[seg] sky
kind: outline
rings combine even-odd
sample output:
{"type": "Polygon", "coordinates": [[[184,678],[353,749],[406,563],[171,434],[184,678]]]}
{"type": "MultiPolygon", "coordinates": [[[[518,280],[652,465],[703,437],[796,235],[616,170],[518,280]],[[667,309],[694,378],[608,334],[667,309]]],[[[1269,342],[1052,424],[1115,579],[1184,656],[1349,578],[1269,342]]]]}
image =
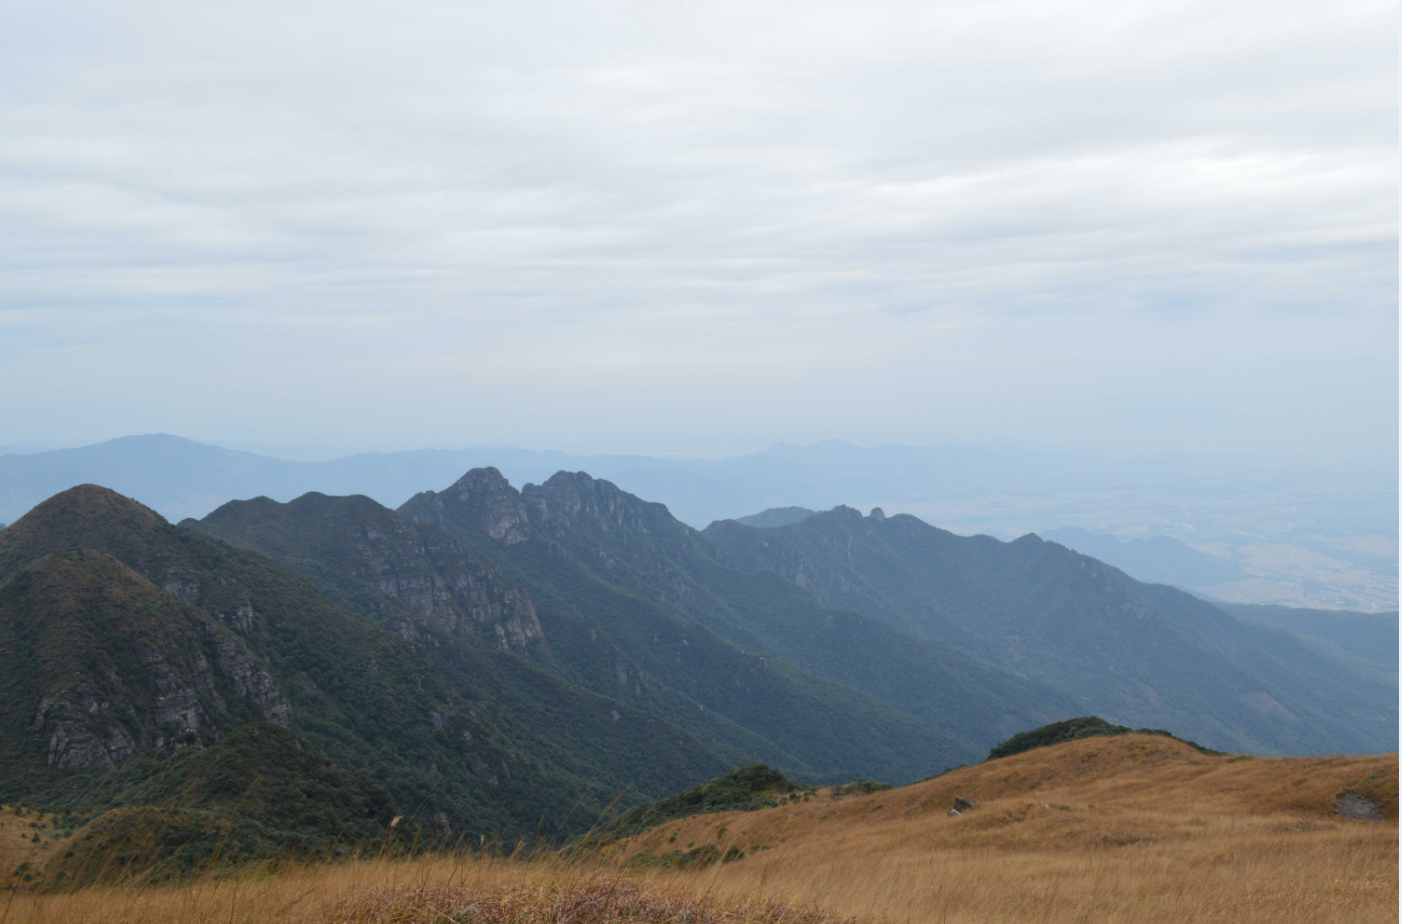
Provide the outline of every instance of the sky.
{"type": "Polygon", "coordinates": [[[1398,442],[1398,23],[1395,3],[1289,2],[639,3],[81,3],[8,0],[0,55],[0,443],[59,445],[158,431],[223,442],[389,449],[493,443],[575,451],[720,455],[836,437],[860,443],[1034,445],[1126,452],[1232,452],[1395,465],[1398,442]]]}

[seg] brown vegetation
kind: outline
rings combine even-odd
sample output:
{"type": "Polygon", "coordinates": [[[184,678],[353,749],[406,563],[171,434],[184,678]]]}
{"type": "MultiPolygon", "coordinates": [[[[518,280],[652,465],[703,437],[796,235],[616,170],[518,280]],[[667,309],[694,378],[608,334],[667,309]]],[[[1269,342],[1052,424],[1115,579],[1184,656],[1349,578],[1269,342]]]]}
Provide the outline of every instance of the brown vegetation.
{"type": "Polygon", "coordinates": [[[1398,918],[1397,756],[1280,759],[1204,755],[1166,738],[1129,735],[1071,742],[964,769],[902,789],[834,798],[830,790],[763,811],[702,816],[674,821],[577,863],[441,857],[405,862],[363,861],[246,875],[173,888],[93,888],[53,896],[19,890],[0,898],[0,922],[138,924],[193,922],[285,921],[312,924],[413,924],[450,921],[605,924],[623,920],[818,924],[855,918],[872,922],[1159,922],[1392,922],[1398,918]],[[677,871],[645,858],[707,846],[744,851],[744,859],[677,871]],[[1340,793],[1355,792],[1379,806],[1382,822],[1335,816],[1340,793]],[[960,816],[946,814],[957,794],[978,804],[960,816]]]}
{"type": "Polygon", "coordinates": [[[42,867],[57,854],[62,854],[56,849],[65,843],[64,839],[54,837],[55,817],[49,814],[15,806],[0,807],[0,888],[7,887],[13,879],[23,882],[25,873],[42,867]]]}
{"type": "Polygon", "coordinates": [[[287,922],[291,924],[437,924],[466,921],[483,924],[855,924],[813,907],[795,907],[770,899],[722,899],[694,888],[694,883],[619,876],[616,872],[572,864],[482,858],[436,857],[407,862],[367,861],[290,868],[282,872],[207,880],[179,887],[98,887],[58,894],[15,892],[0,898],[0,921],[57,924],[100,922],[104,924],[227,924],[231,922],[287,922]]]}
{"type": "Polygon", "coordinates": [[[745,850],[747,859],[687,875],[719,896],[774,896],[797,902],[817,902],[833,912],[899,920],[965,922],[1026,921],[1206,921],[1339,922],[1396,921],[1398,912],[1398,755],[1283,759],[1205,755],[1178,741],[1156,736],[1128,735],[1070,742],[963,769],[909,787],[857,798],[817,798],[762,812],[699,816],[666,825],[614,848],[613,859],[626,863],[708,843],[745,850]],[[1334,814],[1339,794],[1356,791],[1379,805],[1383,823],[1345,819],[1334,814]],[[957,795],[979,805],[957,817],[947,814],[957,795]]]}

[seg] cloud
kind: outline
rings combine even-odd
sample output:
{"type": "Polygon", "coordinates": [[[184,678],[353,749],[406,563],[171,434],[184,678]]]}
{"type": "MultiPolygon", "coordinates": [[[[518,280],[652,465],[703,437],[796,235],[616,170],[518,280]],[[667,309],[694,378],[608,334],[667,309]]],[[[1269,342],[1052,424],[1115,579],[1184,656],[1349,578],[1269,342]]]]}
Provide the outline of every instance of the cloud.
{"type": "Polygon", "coordinates": [[[1110,443],[1125,433],[1126,406],[1096,423],[1098,402],[1172,402],[1202,369],[1251,368],[1252,384],[1221,408],[1179,407],[1163,438],[1224,439],[1277,450],[1326,433],[1365,453],[1396,445],[1397,158],[1395,10],[1385,3],[1185,3],[1154,9],[1114,3],[777,4],[347,4],[47,4],[26,10],[0,54],[0,385],[46,396],[0,405],[26,439],[113,435],[126,425],[221,436],[401,444],[461,442],[445,419],[478,436],[606,433],[636,449],[742,438],[1045,438],[1049,407],[1065,438],[1110,443]],[[1342,409],[1294,416],[1302,381],[1342,409]],[[1359,380],[1334,371],[1351,362],[1383,371],[1359,380]]]}

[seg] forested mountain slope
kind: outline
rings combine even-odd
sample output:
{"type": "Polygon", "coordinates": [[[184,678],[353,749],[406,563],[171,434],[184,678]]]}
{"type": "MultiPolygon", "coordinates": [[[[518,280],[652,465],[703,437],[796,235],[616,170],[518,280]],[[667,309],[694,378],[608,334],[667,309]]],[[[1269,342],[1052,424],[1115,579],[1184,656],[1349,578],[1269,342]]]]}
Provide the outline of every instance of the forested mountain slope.
{"type": "Polygon", "coordinates": [[[1386,751],[1397,747],[1397,687],[1355,670],[1285,633],[1241,623],[1215,607],[1168,587],[1142,584],[1100,562],[1030,534],[1009,544],[984,536],[960,537],[908,516],[885,517],[878,508],[865,517],[851,508],[840,507],[781,528],[757,529],[731,521],[714,522],[703,534],[739,569],[780,575],[828,606],[851,608],[917,637],[944,640],[984,664],[1038,680],[1074,698],[1080,712],[1095,712],[1126,724],[1166,728],[1215,748],[1278,754],[1386,751]]]}
{"type": "Polygon", "coordinates": [[[1399,662],[1399,614],[1396,610],[1376,613],[1313,609],[1268,605],[1216,603],[1217,607],[1243,622],[1286,630],[1339,652],[1373,662],[1396,674],[1399,662]]]}
{"type": "Polygon", "coordinates": [[[285,725],[343,766],[362,771],[386,787],[415,823],[491,836],[532,834],[546,817],[554,833],[588,825],[621,793],[625,803],[695,783],[736,762],[728,750],[638,711],[564,683],[505,652],[479,648],[477,660],[451,677],[439,669],[424,645],[337,606],[308,580],[272,561],[167,523],[152,511],[101,487],[85,486],[58,494],[0,534],[0,666],[8,683],[0,707],[1,800],[41,799],[82,786],[83,780],[151,750],[207,745],[243,722],[266,719],[285,725]]]}
{"type": "MultiPolygon", "coordinates": [[[[576,608],[606,622],[611,636],[635,662],[685,689],[755,731],[795,741],[762,710],[755,713],[747,702],[716,700],[708,671],[695,675],[702,639],[708,657],[753,658],[733,646],[766,656],[756,663],[757,676],[786,676],[785,686],[812,686],[816,678],[788,673],[780,657],[851,689],[816,686],[806,697],[850,702],[853,689],[945,731],[947,749],[934,763],[959,763],[977,756],[1005,733],[1068,714],[1071,701],[1041,685],[1029,684],[977,664],[937,643],[916,641],[867,616],[820,607],[809,595],[772,575],[749,575],[727,565],[724,554],[658,504],[648,503],[584,473],[558,473],[540,486],[528,485],[518,493],[492,468],[469,472],[447,491],[420,494],[400,508],[403,514],[442,526],[497,560],[530,591],[537,604],[576,608]]],[[[901,779],[902,773],[874,774],[868,770],[856,775],[901,779]]],[[[915,770],[909,761],[900,770],[915,770]]]]}
{"type": "Polygon", "coordinates": [[[311,493],[284,505],[265,498],[227,503],[201,521],[187,520],[182,525],[267,556],[306,575],[347,608],[364,615],[421,644],[447,676],[479,674],[484,658],[511,672],[543,702],[567,696],[560,681],[579,685],[615,702],[637,708],[734,749],[734,760],[771,760],[795,770],[807,770],[802,761],[644,671],[614,644],[598,621],[570,607],[547,605],[537,608],[531,595],[504,576],[497,566],[438,527],[406,518],[362,496],[334,497],[311,493]],[[486,654],[483,649],[505,650],[532,662],[528,665],[486,654]]]}

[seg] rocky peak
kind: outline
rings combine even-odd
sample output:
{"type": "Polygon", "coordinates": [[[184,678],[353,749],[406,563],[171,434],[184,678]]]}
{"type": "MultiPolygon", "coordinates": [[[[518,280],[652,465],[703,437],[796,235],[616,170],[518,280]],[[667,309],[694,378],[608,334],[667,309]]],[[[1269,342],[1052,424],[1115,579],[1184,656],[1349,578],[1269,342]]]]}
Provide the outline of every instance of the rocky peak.
{"type": "Polygon", "coordinates": [[[584,472],[566,472],[560,471],[541,485],[526,485],[521,494],[534,525],[553,536],[562,537],[569,533],[583,533],[612,552],[656,568],[658,555],[693,554],[723,560],[724,552],[716,546],[703,540],[697,531],[673,517],[664,504],[645,501],[619,488],[609,481],[594,478],[584,472]]]}
{"type": "Polygon", "coordinates": [[[672,519],[663,504],[646,502],[621,490],[611,482],[594,478],[584,472],[569,472],[559,471],[542,485],[527,485],[522,493],[531,511],[545,520],[568,520],[577,525],[587,525],[604,532],[620,529],[645,534],[672,519]]]}
{"type": "Polygon", "coordinates": [[[450,497],[459,509],[459,515],[466,514],[478,529],[495,539],[510,544],[526,540],[529,532],[529,520],[520,494],[495,467],[472,469],[439,496],[440,501],[450,497]]]}
{"type": "MultiPolygon", "coordinates": [[[[394,630],[407,639],[420,640],[420,629],[430,626],[479,637],[494,647],[518,652],[544,636],[530,596],[506,579],[497,567],[462,544],[436,523],[459,515],[463,506],[471,513],[478,502],[493,495],[510,499],[510,489],[495,471],[476,470],[446,492],[416,499],[422,510],[397,513],[364,496],[334,497],[312,492],[283,505],[272,501],[230,502],[200,521],[189,521],[188,527],[277,559],[336,592],[344,592],[347,580],[402,603],[411,615],[405,622],[396,614],[394,630]]],[[[351,606],[373,619],[384,619],[391,612],[363,597],[352,595],[351,606]]]]}

